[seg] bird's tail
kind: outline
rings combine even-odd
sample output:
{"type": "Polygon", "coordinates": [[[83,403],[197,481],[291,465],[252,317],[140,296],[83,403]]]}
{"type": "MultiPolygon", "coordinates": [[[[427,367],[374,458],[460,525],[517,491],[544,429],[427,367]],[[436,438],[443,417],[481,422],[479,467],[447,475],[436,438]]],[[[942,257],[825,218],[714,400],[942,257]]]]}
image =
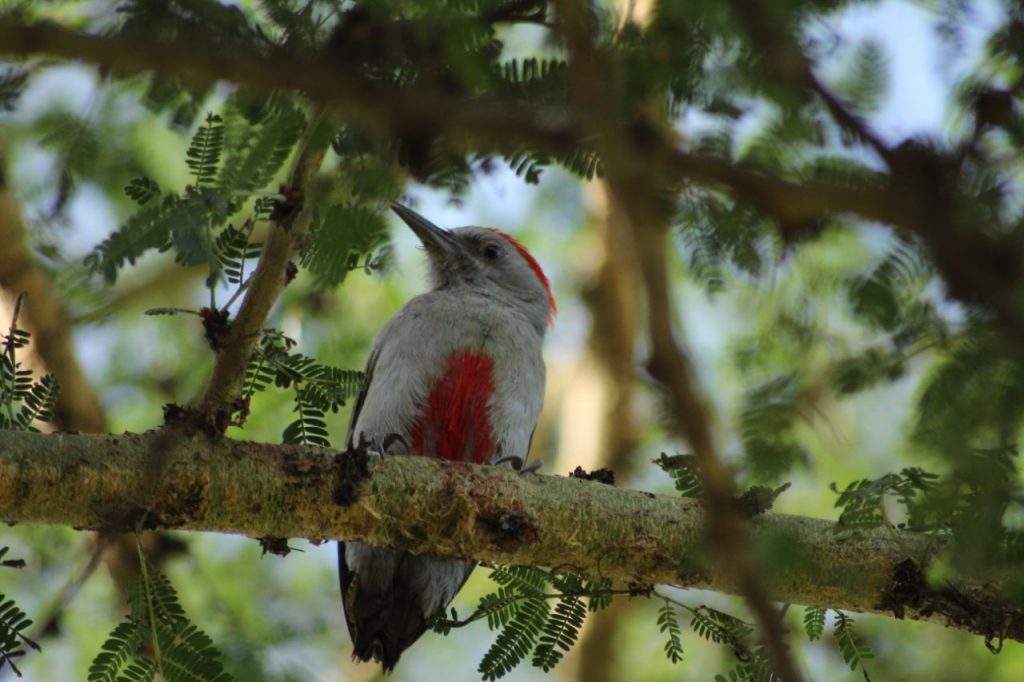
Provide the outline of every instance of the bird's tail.
{"type": "Polygon", "coordinates": [[[403,652],[426,631],[428,618],[447,606],[473,570],[473,563],[372,547],[357,543],[339,544],[339,574],[343,605],[353,646],[353,659],[380,662],[385,672],[392,670],[403,652]]]}

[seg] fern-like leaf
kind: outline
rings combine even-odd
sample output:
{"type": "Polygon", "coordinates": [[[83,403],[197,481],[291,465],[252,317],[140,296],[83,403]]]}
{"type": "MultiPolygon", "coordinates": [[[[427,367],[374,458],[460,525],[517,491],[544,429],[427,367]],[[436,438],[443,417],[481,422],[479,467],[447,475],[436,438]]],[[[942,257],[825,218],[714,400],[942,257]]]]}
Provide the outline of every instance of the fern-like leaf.
{"type": "Polygon", "coordinates": [[[297,418],[285,428],[282,434],[282,442],[286,444],[292,444],[311,445],[323,447],[330,447],[330,443],[323,410],[312,405],[305,390],[298,390],[295,395],[295,406],[294,411],[298,414],[297,418]]]}
{"type": "Polygon", "coordinates": [[[224,131],[223,118],[210,112],[206,117],[205,124],[197,130],[186,152],[186,163],[195,178],[194,186],[196,190],[210,186],[216,178],[224,143],[224,131]]]}
{"type": "Polygon", "coordinates": [[[494,643],[483,657],[478,670],[487,682],[501,678],[524,660],[536,644],[550,613],[550,605],[547,600],[540,598],[524,600],[511,621],[504,627],[494,643]]]}
{"type": "Polygon", "coordinates": [[[240,284],[245,280],[245,267],[247,262],[251,262],[260,256],[263,243],[251,243],[250,239],[254,223],[249,219],[241,228],[229,225],[218,234],[213,247],[215,256],[229,283],[240,284]]]}
{"type": "Polygon", "coordinates": [[[596,578],[588,580],[584,585],[583,593],[589,595],[587,603],[588,611],[592,613],[608,608],[612,602],[612,596],[609,592],[613,585],[613,581],[609,578],[596,578]]]}
{"type": "Polygon", "coordinates": [[[0,111],[9,111],[13,110],[21,93],[24,89],[30,73],[27,69],[14,68],[13,66],[7,66],[0,74],[0,111]]]}
{"type": "Polygon", "coordinates": [[[151,249],[164,249],[168,247],[175,220],[175,210],[181,202],[180,198],[172,194],[157,204],[150,204],[139,211],[130,218],[115,232],[94,249],[85,259],[85,264],[92,272],[101,273],[106,281],[112,284],[116,279],[118,271],[127,263],[134,264],[136,259],[151,249]]]}
{"type": "Polygon", "coordinates": [[[52,374],[46,374],[37,382],[33,383],[23,398],[23,403],[16,420],[18,427],[24,430],[37,430],[33,425],[33,421],[52,422],[54,418],[53,411],[60,389],[60,384],[52,374]]]}
{"type": "Polygon", "coordinates": [[[702,605],[692,611],[691,627],[700,636],[716,643],[727,645],[738,653],[747,651],[744,641],[753,629],[748,623],[721,611],[702,605]]]}
{"type": "Polygon", "coordinates": [[[531,595],[544,595],[551,579],[549,573],[543,570],[519,565],[510,565],[500,567],[492,571],[490,578],[501,585],[510,587],[521,593],[531,595]]]}
{"type": "Polygon", "coordinates": [[[159,627],[157,633],[160,655],[159,666],[168,682],[230,682],[231,676],[224,671],[220,656],[211,639],[201,630],[191,623],[172,627],[159,627]]]}
{"type": "Polygon", "coordinates": [[[744,397],[744,404],[740,417],[740,429],[747,461],[756,474],[768,478],[773,478],[788,470],[794,462],[807,460],[808,456],[803,447],[797,443],[792,434],[793,427],[797,420],[801,395],[799,382],[791,375],[783,375],[749,390],[744,397]]]}
{"type": "Polygon", "coordinates": [[[513,588],[502,586],[496,592],[484,595],[481,599],[477,611],[485,615],[489,630],[494,630],[506,626],[515,614],[517,602],[522,598],[513,588]]]}
{"type": "Polygon", "coordinates": [[[329,208],[312,230],[310,246],[303,254],[301,262],[315,277],[319,285],[326,287],[335,286],[343,281],[348,273],[360,267],[360,256],[370,252],[385,240],[388,231],[382,215],[358,206],[335,205],[329,208]]]}
{"type": "Polygon", "coordinates": [[[665,633],[668,639],[667,640],[664,649],[667,658],[673,663],[677,663],[683,660],[683,650],[681,638],[681,628],[675,610],[670,603],[666,602],[659,610],[657,622],[660,632],[665,633]]]}
{"type": "Polygon", "coordinates": [[[254,123],[238,111],[238,102],[232,102],[229,108],[227,130],[227,154],[217,185],[226,192],[251,192],[265,187],[276,175],[288,157],[306,126],[306,119],[302,109],[288,99],[281,96],[269,103],[254,123]]]}
{"type": "Polygon", "coordinates": [[[154,198],[160,196],[161,192],[159,185],[149,177],[143,176],[132,179],[124,189],[126,195],[131,199],[140,205],[144,205],[154,198]]]}
{"type": "Polygon", "coordinates": [[[680,492],[682,497],[700,499],[703,495],[703,479],[695,455],[668,455],[662,452],[658,460],[653,460],[662,470],[672,476],[675,488],[680,492]]]}
{"type": "Polygon", "coordinates": [[[545,623],[532,659],[532,665],[540,668],[546,672],[550,671],[572,647],[575,643],[586,616],[587,611],[582,599],[577,595],[560,598],[553,611],[545,623]]]}
{"type": "Polygon", "coordinates": [[[854,636],[854,620],[842,611],[833,610],[836,616],[835,628],[833,633],[844,662],[854,671],[859,665],[866,681],[870,682],[869,674],[863,665],[863,661],[875,657],[869,646],[858,644],[854,636]]]}
{"type": "Polygon", "coordinates": [[[146,563],[142,572],[131,586],[128,596],[130,611],[127,621],[119,624],[109,636],[98,655],[94,659],[89,669],[88,682],[150,682],[159,677],[170,682],[228,682],[231,678],[223,669],[219,654],[209,637],[188,620],[168,579],[146,563]],[[142,653],[144,649],[150,649],[149,654],[142,653]]]}
{"type": "Polygon", "coordinates": [[[23,559],[4,559],[11,548],[4,546],[6,547],[0,547],[0,567],[7,568],[14,568],[19,569],[25,567],[26,563],[23,559]]]}
{"type": "Polygon", "coordinates": [[[87,678],[88,682],[115,682],[126,677],[134,679],[125,673],[132,658],[136,656],[144,638],[143,630],[134,622],[122,622],[115,627],[101,647],[101,651],[93,660],[89,668],[87,678]]]}
{"type": "Polygon", "coordinates": [[[23,632],[33,623],[12,599],[6,599],[5,595],[0,592],[0,672],[7,664],[20,678],[21,674],[15,663],[15,659],[22,657],[27,653],[24,647],[27,646],[37,651],[41,650],[38,644],[26,636],[23,632]]]}
{"type": "Polygon", "coordinates": [[[804,628],[809,640],[813,641],[819,639],[823,634],[827,609],[822,609],[811,607],[807,607],[804,613],[803,620],[804,628]]]}

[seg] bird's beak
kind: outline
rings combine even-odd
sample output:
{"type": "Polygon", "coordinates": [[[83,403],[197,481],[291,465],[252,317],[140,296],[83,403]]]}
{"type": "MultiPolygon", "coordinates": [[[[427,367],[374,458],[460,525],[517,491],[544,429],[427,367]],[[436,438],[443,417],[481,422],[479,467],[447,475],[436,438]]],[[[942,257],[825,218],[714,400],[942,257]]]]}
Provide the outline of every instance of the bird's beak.
{"type": "Polygon", "coordinates": [[[458,251],[460,248],[458,243],[448,231],[439,227],[411,209],[395,202],[391,202],[391,208],[414,232],[428,251],[435,251],[447,253],[458,251]]]}

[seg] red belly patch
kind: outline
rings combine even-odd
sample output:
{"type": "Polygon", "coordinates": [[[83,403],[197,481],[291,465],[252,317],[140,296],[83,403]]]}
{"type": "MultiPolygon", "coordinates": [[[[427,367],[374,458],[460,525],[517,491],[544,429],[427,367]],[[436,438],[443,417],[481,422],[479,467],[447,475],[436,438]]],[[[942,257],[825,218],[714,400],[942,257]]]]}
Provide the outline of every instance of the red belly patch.
{"type": "Polygon", "coordinates": [[[493,456],[494,440],[488,403],[494,392],[493,361],[486,354],[470,351],[460,351],[446,356],[443,373],[431,386],[420,414],[412,430],[412,452],[453,461],[481,463],[493,456]]]}

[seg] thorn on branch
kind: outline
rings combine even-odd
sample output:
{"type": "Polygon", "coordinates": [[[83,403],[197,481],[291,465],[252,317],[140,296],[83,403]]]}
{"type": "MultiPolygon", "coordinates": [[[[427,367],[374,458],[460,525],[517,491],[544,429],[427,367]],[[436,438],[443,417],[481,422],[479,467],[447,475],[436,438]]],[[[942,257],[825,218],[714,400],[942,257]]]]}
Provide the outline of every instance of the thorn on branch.
{"type": "Polygon", "coordinates": [[[178,428],[188,433],[201,432],[213,438],[221,436],[229,425],[233,424],[231,416],[239,407],[236,400],[228,409],[208,413],[199,409],[187,407],[172,403],[165,404],[163,408],[164,428],[178,428]]]}
{"type": "Polygon", "coordinates": [[[776,499],[792,485],[789,481],[775,489],[764,486],[753,486],[737,497],[733,498],[738,513],[745,519],[750,519],[770,511],[776,499]]]}
{"type": "Polygon", "coordinates": [[[897,619],[906,618],[906,608],[911,608],[911,619],[927,619],[937,614],[946,619],[949,625],[983,636],[987,648],[993,653],[999,653],[1007,637],[1015,639],[1024,628],[1024,609],[1012,606],[1001,600],[994,590],[990,594],[983,589],[961,589],[950,584],[936,590],[929,586],[922,566],[913,559],[908,558],[894,565],[890,584],[883,594],[877,608],[892,612],[897,619]]]}
{"type": "Polygon", "coordinates": [[[654,586],[650,584],[630,582],[627,585],[628,595],[630,598],[639,597],[650,598],[654,593],[654,586]]]}
{"type": "Polygon", "coordinates": [[[569,475],[569,477],[582,480],[593,481],[604,484],[614,486],[615,484],[615,472],[609,468],[601,468],[588,472],[578,465],[569,475]]]}
{"type": "Polygon", "coordinates": [[[301,190],[287,187],[282,184],[278,189],[283,197],[282,199],[276,199],[273,203],[273,207],[269,217],[271,221],[288,231],[291,227],[291,224],[301,211],[303,206],[303,202],[301,190]]]}
{"type": "Polygon", "coordinates": [[[359,498],[362,484],[370,476],[368,464],[369,458],[367,442],[363,442],[335,456],[335,480],[332,498],[335,504],[344,507],[352,506],[359,498]]]}
{"type": "Polygon", "coordinates": [[[288,544],[288,538],[261,537],[258,540],[262,550],[262,556],[268,553],[283,557],[288,555],[293,550],[288,544]]]}
{"type": "Polygon", "coordinates": [[[479,521],[491,535],[497,547],[503,551],[513,551],[522,545],[535,542],[539,536],[539,524],[531,515],[522,510],[506,510],[491,514],[479,516],[479,521]]]}
{"type": "Polygon", "coordinates": [[[204,330],[205,337],[211,349],[217,351],[221,348],[230,331],[229,313],[226,309],[220,310],[205,307],[200,309],[199,313],[204,330]]]}

